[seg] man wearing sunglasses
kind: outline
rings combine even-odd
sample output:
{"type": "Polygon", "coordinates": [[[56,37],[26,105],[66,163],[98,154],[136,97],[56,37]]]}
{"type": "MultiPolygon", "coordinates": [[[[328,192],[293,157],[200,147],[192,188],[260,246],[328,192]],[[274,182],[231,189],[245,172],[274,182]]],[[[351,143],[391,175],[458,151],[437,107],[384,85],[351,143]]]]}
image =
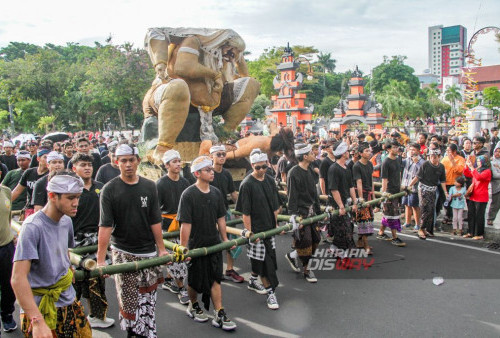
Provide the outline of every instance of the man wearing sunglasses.
{"type": "Polygon", "coordinates": [[[488,151],[486,147],[484,147],[485,142],[486,142],[485,138],[481,136],[478,136],[473,139],[473,155],[477,157],[478,156],[484,155],[488,155],[488,151]]]}
{"type": "MultiPolygon", "coordinates": [[[[224,145],[215,145],[210,148],[210,154],[213,160],[214,178],[210,184],[220,190],[223,194],[225,207],[227,211],[226,217],[230,218],[229,209],[229,202],[226,196],[230,195],[232,201],[236,202],[238,195],[234,186],[234,183],[230,172],[223,167],[226,161],[226,150],[224,145]]],[[[234,259],[230,251],[227,251],[227,268],[224,277],[236,283],[240,283],[244,282],[244,278],[242,277],[233,269],[234,259]]]]}
{"type": "MultiPolygon", "coordinates": [[[[277,227],[277,216],[279,209],[279,203],[276,185],[272,177],[266,174],[268,159],[267,154],[262,152],[257,148],[252,151],[250,155],[250,162],[254,171],[244,179],[240,186],[239,195],[236,207],[236,210],[243,214],[243,222],[246,230],[256,233],[266,231],[277,227]]],[[[275,310],[279,308],[275,293],[275,290],[279,283],[276,273],[277,265],[274,236],[253,243],[249,243],[247,255],[250,259],[252,268],[252,273],[249,282],[248,289],[256,292],[259,294],[267,294],[267,304],[268,308],[275,310]],[[259,275],[263,285],[256,281],[259,275]]]]}

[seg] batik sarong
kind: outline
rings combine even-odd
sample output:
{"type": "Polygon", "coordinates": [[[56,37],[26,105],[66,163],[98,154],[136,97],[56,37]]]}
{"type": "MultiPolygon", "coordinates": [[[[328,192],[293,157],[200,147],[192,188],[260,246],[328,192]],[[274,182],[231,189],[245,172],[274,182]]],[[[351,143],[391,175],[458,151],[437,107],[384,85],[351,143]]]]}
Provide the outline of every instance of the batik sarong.
{"type": "MultiPolygon", "coordinates": [[[[119,315],[121,329],[129,331],[132,330],[135,334],[147,337],[156,337],[155,311],[157,294],[156,291],[158,285],[164,281],[161,267],[157,266],[132,272],[119,274],[115,274],[115,281],[120,312],[119,315]]],[[[112,250],[112,256],[113,264],[119,264],[140,261],[151,257],[139,257],[132,254],[126,253],[116,250],[112,250]]]]}
{"type": "Polygon", "coordinates": [[[400,216],[401,216],[399,208],[399,199],[391,199],[385,201],[382,206],[383,211],[383,215],[381,223],[382,225],[391,229],[397,230],[399,233],[401,230],[401,225],[400,216]]]}
{"type": "MultiPolygon", "coordinates": [[[[294,243],[293,245],[303,265],[303,266],[307,266],[310,259],[321,241],[320,229],[319,224],[315,223],[313,224],[304,226],[300,229],[295,230],[293,234],[294,243]]],[[[315,216],[311,205],[308,214],[303,218],[315,216]]]]}
{"type": "Polygon", "coordinates": [[[418,189],[419,199],[421,214],[421,228],[431,233],[433,232],[434,218],[436,212],[437,190],[436,186],[431,187],[420,183],[418,189]]]}
{"type": "MultiPolygon", "coordinates": [[[[369,236],[373,234],[373,224],[374,216],[373,211],[371,205],[367,206],[368,207],[361,208],[357,211],[355,216],[355,220],[358,226],[358,235],[365,235],[369,236]]],[[[369,201],[373,198],[371,198],[371,192],[363,191],[363,197],[365,201],[369,201]]]]}

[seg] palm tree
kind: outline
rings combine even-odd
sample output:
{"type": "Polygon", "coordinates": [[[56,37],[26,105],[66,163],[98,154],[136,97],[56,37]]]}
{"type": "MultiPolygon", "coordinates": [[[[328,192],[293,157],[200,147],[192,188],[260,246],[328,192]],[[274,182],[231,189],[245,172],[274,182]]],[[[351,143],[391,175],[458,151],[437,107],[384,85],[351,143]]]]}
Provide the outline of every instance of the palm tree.
{"type": "Polygon", "coordinates": [[[444,99],[445,97],[445,100],[452,103],[453,111],[454,114],[456,114],[456,101],[460,101],[462,100],[462,96],[460,92],[460,89],[455,85],[454,85],[446,89],[444,99]]]}
{"type": "Polygon", "coordinates": [[[322,54],[324,52],[320,52],[317,57],[318,57],[318,63],[324,74],[323,79],[323,88],[326,93],[326,73],[329,72],[333,72],[336,66],[336,60],[331,58],[331,53],[322,54]]]}

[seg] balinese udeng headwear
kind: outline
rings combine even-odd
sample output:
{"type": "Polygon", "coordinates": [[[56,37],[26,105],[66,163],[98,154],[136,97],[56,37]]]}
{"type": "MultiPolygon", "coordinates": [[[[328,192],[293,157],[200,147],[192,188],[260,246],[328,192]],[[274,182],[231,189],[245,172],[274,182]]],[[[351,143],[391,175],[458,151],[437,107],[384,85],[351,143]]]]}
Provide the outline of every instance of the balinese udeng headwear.
{"type": "Polygon", "coordinates": [[[253,149],[250,155],[250,160],[251,164],[257,163],[260,162],[266,162],[268,161],[268,157],[267,154],[262,152],[259,148],[254,148],[256,149],[253,149]]]}
{"type": "Polygon", "coordinates": [[[43,149],[39,149],[37,153],[37,157],[40,157],[46,154],[50,153],[50,149],[42,148],[43,149]]]}
{"type": "Polygon", "coordinates": [[[9,147],[13,148],[15,146],[9,141],[4,141],[3,144],[4,149],[5,147],[9,147]]]}
{"type": "Polygon", "coordinates": [[[441,155],[441,153],[440,149],[429,149],[428,152],[429,155],[439,155],[437,156],[441,155]]]}
{"type": "Polygon", "coordinates": [[[333,153],[334,156],[340,156],[347,152],[349,149],[348,145],[344,142],[341,142],[336,148],[333,153]]]}
{"type": "Polygon", "coordinates": [[[162,159],[163,163],[167,164],[169,162],[174,159],[181,159],[180,153],[177,151],[172,149],[165,152],[162,159]]]}
{"type": "Polygon", "coordinates": [[[54,175],[50,180],[47,185],[47,191],[50,192],[65,194],[71,194],[82,193],[84,186],[84,182],[80,177],[76,177],[68,175],[54,175]]]}
{"type": "Polygon", "coordinates": [[[47,155],[47,163],[49,163],[53,160],[64,160],[64,159],[63,155],[58,153],[59,152],[53,151],[47,155]]]}
{"type": "Polygon", "coordinates": [[[16,159],[21,159],[25,158],[26,159],[30,159],[31,161],[31,157],[30,152],[22,150],[24,151],[19,151],[16,155],[16,159]]]}
{"type": "Polygon", "coordinates": [[[216,146],[212,146],[209,151],[210,153],[211,154],[215,152],[221,151],[224,152],[226,151],[226,149],[224,145],[214,145],[216,146]]]}
{"type": "Polygon", "coordinates": [[[310,144],[306,144],[300,143],[295,145],[295,151],[294,151],[296,156],[307,154],[312,150],[312,146],[310,144]]]}
{"type": "Polygon", "coordinates": [[[132,147],[127,144],[122,144],[118,146],[115,152],[115,156],[122,156],[135,155],[139,155],[139,152],[137,147],[132,147]]]}
{"type": "Polygon", "coordinates": [[[191,173],[193,173],[202,169],[213,165],[213,162],[211,158],[207,156],[200,156],[198,157],[192,161],[191,168],[191,173]]]}

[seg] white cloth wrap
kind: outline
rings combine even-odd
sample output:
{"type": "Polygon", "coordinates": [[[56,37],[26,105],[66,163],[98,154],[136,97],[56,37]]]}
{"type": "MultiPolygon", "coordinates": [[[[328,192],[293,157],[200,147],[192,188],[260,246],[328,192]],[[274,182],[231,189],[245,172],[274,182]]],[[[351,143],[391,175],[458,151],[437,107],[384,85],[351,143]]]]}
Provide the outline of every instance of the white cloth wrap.
{"type": "Polygon", "coordinates": [[[6,140],[3,144],[4,149],[5,147],[9,147],[13,148],[14,146],[11,142],[7,141],[6,140]]]}
{"type": "Polygon", "coordinates": [[[181,159],[180,153],[177,151],[172,149],[165,152],[162,159],[163,163],[167,163],[174,159],[181,159]]]}
{"type": "Polygon", "coordinates": [[[53,160],[63,160],[64,162],[64,158],[63,155],[55,151],[51,151],[47,156],[47,163],[49,163],[53,160]]]}
{"type": "Polygon", "coordinates": [[[334,156],[340,156],[347,152],[348,150],[348,146],[345,142],[341,142],[343,143],[339,144],[333,153],[334,156]]]}
{"type": "Polygon", "coordinates": [[[30,159],[31,161],[31,156],[29,152],[22,152],[24,153],[20,153],[16,154],[16,159],[30,159]]]}
{"type": "Polygon", "coordinates": [[[258,150],[260,151],[254,153],[250,155],[250,160],[251,164],[257,163],[260,162],[266,162],[268,161],[268,157],[266,153],[262,153],[259,148],[258,150]]]}
{"type": "Polygon", "coordinates": [[[312,149],[312,147],[309,143],[308,145],[304,147],[299,149],[295,149],[295,155],[297,156],[305,154],[308,154],[312,149]]]}
{"type": "Polygon", "coordinates": [[[220,151],[225,152],[226,150],[226,149],[224,145],[215,145],[211,147],[209,152],[210,152],[211,155],[212,153],[220,151]]]}
{"type": "Polygon", "coordinates": [[[126,144],[122,144],[118,146],[115,153],[115,156],[121,156],[134,155],[138,155],[139,153],[138,149],[137,147],[133,147],[133,148],[126,144]]]}
{"type": "Polygon", "coordinates": [[[82,193],[84,186],[84,182],[80,177],[76,177],[67,175],[56,175],[51,178],[47,185],[47,191],[50,192],[65,194],[73,194],[82,193]]]}
{"type": "Polygon", "coordinates": [[[205,158],[201,160],[197,160],[200,158],[193,160],[191,168],[191,173],[193,173],[202,169],[213,165],[213,164],[212,160],[205,156],[202,156],[205,158]]]}
{"type": "Polygon", "coordinates": [[[187,53],[193,54],[198,56],[200,55],[199,51],[193,48],[189,47],[181,47],[180,49],[179,47],[178,53],[184,52],[187,53]]]}
{"type": "Polygon", "coordinates": [[[208,112],[203,111],[202,107],[198,107],[198,109],[200,116],[200,137],[201,141],[209,140],[213,143],[217,143],[219,140],[215,133],[213,126],[213,120],[212,116],[213,112],[212,111],[208,112]]]}

